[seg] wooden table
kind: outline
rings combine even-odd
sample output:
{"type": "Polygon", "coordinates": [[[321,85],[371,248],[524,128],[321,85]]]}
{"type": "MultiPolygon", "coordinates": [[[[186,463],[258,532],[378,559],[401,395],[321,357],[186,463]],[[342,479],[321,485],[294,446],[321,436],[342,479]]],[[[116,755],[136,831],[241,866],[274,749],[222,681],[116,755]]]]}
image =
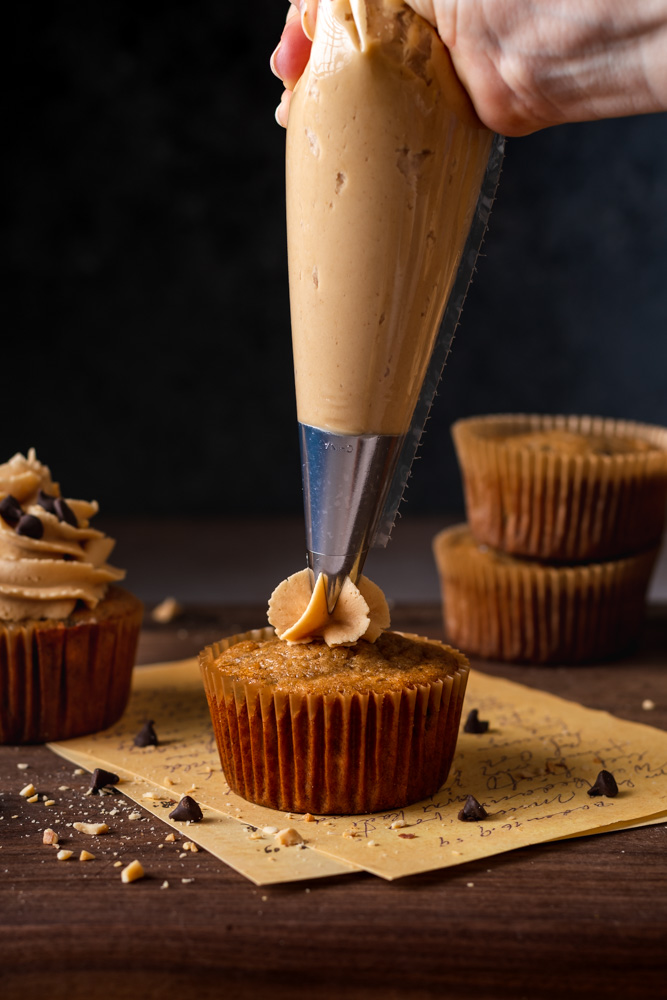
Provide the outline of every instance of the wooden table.
{"type": "MultiPolygon", "coordinates": [[[[124,825],[124,840],[91,863],[56,862],[54,849],[41,843],[48,807],[28,803],[17,794],[26,779],[79,814],[85,806],[86,777],[73,776],[73,766],[42,747],[1,747],[0,892],[0,995],[6,1000],[183,997],[273,998],[387,998],[476,997],[482,1000],[582,997],[648,998],[664,995],[667,967],[667,824],[527,848],[466,865],[389,883],[363,873],[259,889],[205,852],[179,859],[179,846],[164,844],[167,828],[152,819],[124,825]],[[151,877],[122,886],[112,850],[124,858],[139,857],[151,877]]],[[[652,609],[641,646],[632,659],[613,664],[570,668],[524,668],[485,663],[481,668],[616,714],[623,718],[667,728],[667,609],[652,609]],[[641,709],[644,698],[656,703],[653,711],[641,709]]],[[[264,608],[228,607],[214,612],[196,608],[168,626],[148,625],[142,637],[139,662],[182,658],[217,637],[264,623],[264,608]]],[[[438,607],[406,606],[394,610],[394,627],[443,636],[438,607]]]]}

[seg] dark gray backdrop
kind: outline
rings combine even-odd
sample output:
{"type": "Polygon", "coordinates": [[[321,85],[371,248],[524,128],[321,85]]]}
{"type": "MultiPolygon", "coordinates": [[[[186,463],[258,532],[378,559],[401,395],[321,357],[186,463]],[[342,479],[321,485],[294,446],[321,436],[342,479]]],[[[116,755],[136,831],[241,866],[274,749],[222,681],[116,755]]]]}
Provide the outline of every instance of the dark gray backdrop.
{"type": "MultiPolygon", "coordinates": [[[[107,513],[298,513],[302,506],[291,367],[283,201],[283,132],[272,122],[281,87],[267,69],[287,4],[265,0],[259,4],[133,4],[111,1],[106,4],[21,5],[15,17],[14,68],[6,137],[9,221],[5,231],[6,277],[1,459],[34,444],[69,496],[98,497],[107,513]]],[[[588,412],[667,423],[667,115],[562,127],[510,142],[491,227],[408,496],[412,514],[455,511],[462,500],[448,428],[458,416],[495,411],[588,412]]]]}

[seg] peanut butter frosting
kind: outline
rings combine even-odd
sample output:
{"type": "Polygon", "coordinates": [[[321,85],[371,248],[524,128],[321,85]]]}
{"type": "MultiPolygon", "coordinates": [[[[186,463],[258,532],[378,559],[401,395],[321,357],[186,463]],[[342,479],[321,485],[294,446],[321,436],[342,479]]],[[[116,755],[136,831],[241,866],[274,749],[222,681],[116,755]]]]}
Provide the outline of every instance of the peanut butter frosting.
{"type": "Polygon", "coordinates": [[[329,647],[354,643],[361,637],[373,643],[390,624],[390,616],[387,602],[380,588],[366,577],[360,577],[356,585],[347,577],[333,613],[328,613],[324,578],[321,574],[311,589],[311,572],[307,569],[289,577],[278,585],[269,599],[268,620],[275,628],[280,639],[290,644],[307,643],[316,638],[322,638],[329,647]]]}
{"type": "Polygon", "coordinates": [[[62,498],[59,485],[52,480],[49,468],[38,461],[34,449],[30,449],[26,457],[18,453],[0,467],[0,620],[19,621],[25,619],[64,619],[70,615],[79,600],[88,608],[94,608],[104,597],[110,583],[124,578],[125,572],[106,563],[116,542],[88,524],[98,510],[98,502],[62,498]]]}

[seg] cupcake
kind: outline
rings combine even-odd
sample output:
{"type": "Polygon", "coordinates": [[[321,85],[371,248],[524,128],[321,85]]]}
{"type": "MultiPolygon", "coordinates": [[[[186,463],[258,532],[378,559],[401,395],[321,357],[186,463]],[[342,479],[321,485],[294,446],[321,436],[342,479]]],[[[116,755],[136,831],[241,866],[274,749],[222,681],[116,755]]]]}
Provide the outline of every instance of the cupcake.
{"type": "Polygon", "coordinates": [[[492,659],[536,663],[575,663],[622,655],[636,640],[642,623],[645,597],[658,549],[654,548],[634,556],[588,565],[558,566],[520,559],[492,549],[476,541],[466,524],[443,530],[434,540],[434,553],[441,581],[446,638],[470,654],[492,659]]]}
{"type": "MultiPolygon", "coordinates": [[[[385,630],[377,621],[387,619],[383,608],[371,609],[360,595],[360,590],[377,599],[377,590],[361,577],[359,590],[348,581],[332,632],[311,606],[310,610],[311,636],[302,631],[292,642],[278,636],[272,627],[218,641],[200,654],[200,665],[225,778],[233,791],[254,803],[285,811],[337,814],[367,813],[399,808],[434,794],[446,780],[455,749],[469,667],[464,655],[437,641],[385,630]],[[345,606],[356,616],[357,626],[351,630],[345,606]]],[[[279,619],[287,603],[278,587],[273,602],[279,619]]],[[[319,580],[315,587],[313,602],[318,600],[319,580]]],[[[306,608],[296,611],[303,622],[306,608]]]]}
{"type": "Polygon", "coordinates": [[[106,562],[116,542],[90,526],[90,520],[99,508],[96,502],[63,498],[47,467],[40,463],[32,449],[26,458],[19,453],[0,467],[0,685],[4,693],[0,706],[0,743],[31,743],[70,738],[106,728],[120,717],[127,702],[142,616],[142,602],[116,584],[126,574],[106,562]]]}
{"type": "Polygon", "coordinates": [[[468,523],[476,540],[510,554],[556,563],[596,562],[635,554],[659,544],[664,526],[667,501],[667,429],[633,422],[591,417],[510,415],[477,417],[456,422],[452,431],[464,482],[468,523]]]}

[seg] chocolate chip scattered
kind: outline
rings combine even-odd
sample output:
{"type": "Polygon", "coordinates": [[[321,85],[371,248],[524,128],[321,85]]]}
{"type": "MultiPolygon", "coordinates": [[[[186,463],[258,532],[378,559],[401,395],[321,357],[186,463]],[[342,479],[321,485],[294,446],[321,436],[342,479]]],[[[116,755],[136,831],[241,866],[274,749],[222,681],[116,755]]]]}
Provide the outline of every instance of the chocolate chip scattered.
{"type": "Polygon", "coordinates": [[[16,534],[32,538],[37,539],[42,537],[44,532],[44,528],[41,520],[36,516],[29,514],[23,514],[20,519],[16,527],[16,534]]]}
{"type": "Polygon", "coordinates": [[[488,815],[485,809],[474,796],[468,795],[465,804],[458,814],[458,819],[462,821],[469,822],[477,821],[485,819],[488,815]]]}
{"type": "Polygon", "coordinates": [[[159,741],[155,732],[153,720],[149,720],[141,728],[134,738],[134,745],[138,747],[157,746],[159,741]]]}
{"type": "Polygon", "coordinates": [[[56,514],[54,503],[56,497],[48,494],[41,489],[39,489],[36,503],[41,506],[45,510],[50,513],[56,514]]]}
{"type": "Polygon", "coordinates": [[[185,795],[173,810],[168,814],[169,818],[180,821],[200,822],[203,818],[203,814],[199,805],[192,797],[185,795]]]}
{"type": "Polygon", "coordinates": [[[12,527],[16,526],[23,515],[23,511],[21,506],[14,496],[7,494],[0,503],[0,514],[5,521],[12,527]]]}
{"type": "Polygon", "coordinates": [[[54,510],[59,520],[67,523],[74,527],[78,527],[78,521],[76,516],[67,503],[63,498],[59,497],[54,500],[54,510]]]}
{"type": "Polygon", "coordinates": [[[120,780],[118,775],[114,773],[101,768],[96,768],[92,774],[90,788],[93,795],[99,794],[99,790],[109,785],[116,785],[120,780]]]}
{"type": "Polygon", "coordinates": [[[619,791],[617,783],[612,773],[606,770],[601,770],[599,773],[593,786],[589,789],[587,794],[592,797],[602,796],[611,797],[615,797],[619,791]]]}
{"type": "Polygon", "coordinates": [[[489,722],[478,719],[478,709],[472,709],[469,713],[464,726],[464,733],[481,734],[486,733],[489,728],[489,722]]]}

